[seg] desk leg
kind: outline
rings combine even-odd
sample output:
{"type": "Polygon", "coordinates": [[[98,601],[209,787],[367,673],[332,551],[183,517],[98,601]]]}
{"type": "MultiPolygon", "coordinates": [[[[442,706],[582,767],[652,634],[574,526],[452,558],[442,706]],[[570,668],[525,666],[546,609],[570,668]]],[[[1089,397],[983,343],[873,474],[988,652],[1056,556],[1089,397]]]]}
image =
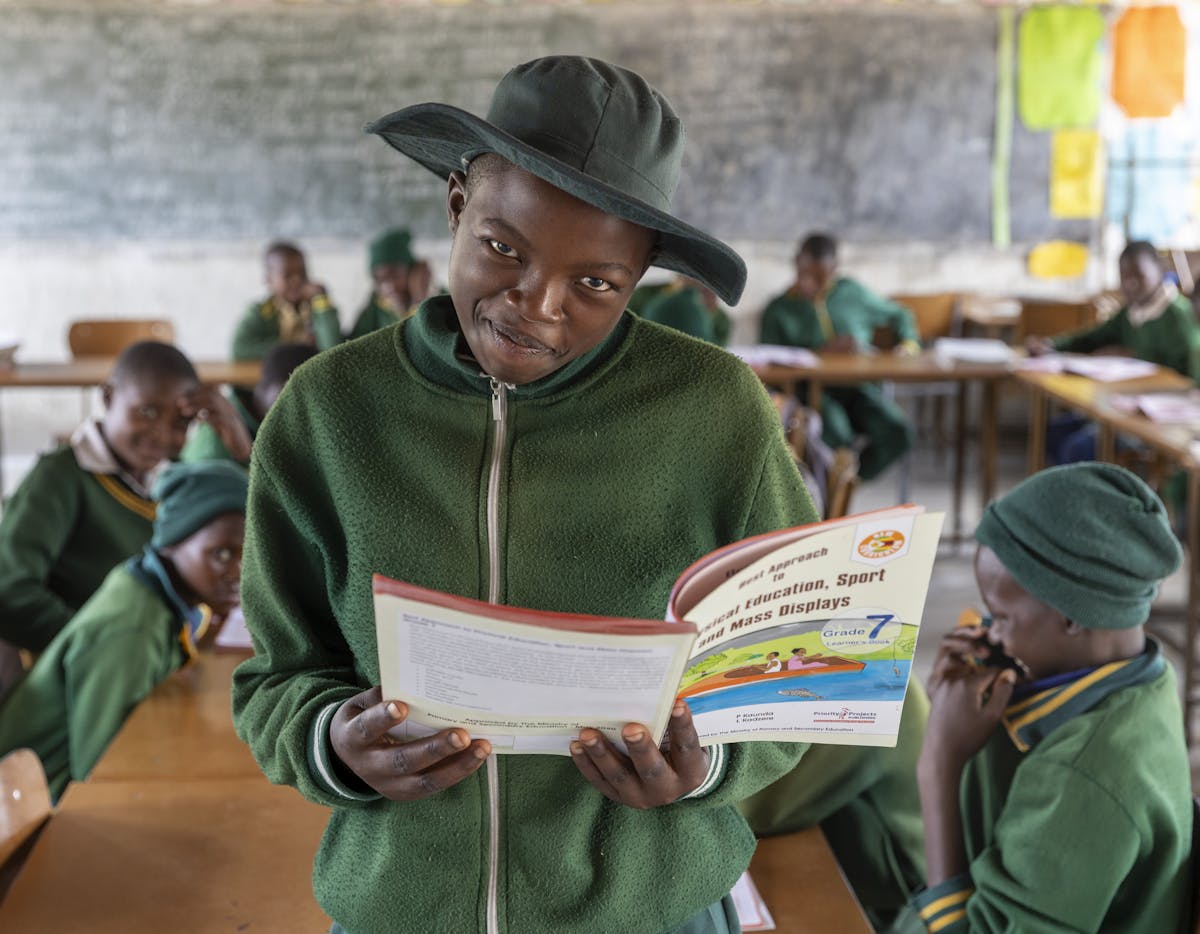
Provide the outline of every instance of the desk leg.
{"type": "Polygon", "coordinates": [[[820,381],[816,379],[810,379],[808,385],[807,404],[812,411],[818,414],[820,413],[822,398],[823,387],[820,381]]]}
{"type": "Polygon", "coordinates": [[[1097,460],[1106,463],[1115,463],[1116,457],[1116,434],[1111,426],[1102,422],[1097,425],[1097,460]]]}
{"type": "Polygon", "coordinates": [[[960,543],[963,535],[962,524],[962,509],[965,468],[966,446],[966,409],[968,386],[967,381],[959,381],[956,397],[954,469],[952,494],[953,540],[960,543]]]}
{"type": "Polygon", "coordinates": [[[998,456],[998,389],[996,381],[988,380],[983,383],[981,457],[981,511],[994,498],[995,492],[998,456]]]}
{"type": "Polygon", "coordinates": [[[1184,652],[1185,675],[1184,698],[1184,718],[1185,740],[1190,749],[1193,736],[1192,714],[1194,709],[1198,659],[1197,654],[1197,632],[1200,627],[1198,599],[1200,600],[1200,528],[1200,468],[1191,468],[1188,472],[1187,509],[1187,535],[1188,589],[1187,593],[1184,652]]]}
{"type": "Polygon", "coordinates": [[[1027,443],[1028,455],[1027,471],[1030,476],[1045,468],[1045,445],[1048,411],[1048,400],[1042,388],[1030,386],[1030,425],[1027,443]]]}

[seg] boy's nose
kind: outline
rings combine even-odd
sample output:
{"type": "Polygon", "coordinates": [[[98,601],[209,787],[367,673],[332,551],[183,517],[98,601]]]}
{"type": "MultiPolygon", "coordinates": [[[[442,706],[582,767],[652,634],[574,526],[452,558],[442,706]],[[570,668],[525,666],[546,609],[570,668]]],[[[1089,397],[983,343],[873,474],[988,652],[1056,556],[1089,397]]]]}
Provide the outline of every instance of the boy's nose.
{"type": "Polygon", "coordinates": [[[550,281],[529,277],[516,288],[509,291],[509,299],[517,308],[522,318],[529,321],[539,323],[552,323],[559,320],[563,313],[562,306],[564,295],[564,288],[550,281]]]}

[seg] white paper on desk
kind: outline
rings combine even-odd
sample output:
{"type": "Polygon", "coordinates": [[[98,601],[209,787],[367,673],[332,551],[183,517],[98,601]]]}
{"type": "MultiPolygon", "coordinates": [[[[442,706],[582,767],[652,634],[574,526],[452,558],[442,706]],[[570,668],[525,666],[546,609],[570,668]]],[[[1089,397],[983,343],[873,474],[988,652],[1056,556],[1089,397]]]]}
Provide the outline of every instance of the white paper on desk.
{"type": "Polygon", "coordinates": [[[1013,361],[1016,355],[1012,347],[1000,340],[981,338],[939,338],[934,343],[934,355],[940,358],[967,363],[994,364],[1004,364],[1013,361]]]}
{"type": "Polygon", "coordinates": [[[214,640],[214,646],[220,648],[227,648],[248,649],[253,648],[252,642],[240,605],[229,613],[214,640]]]}
{"type": "Polygon", "coordinates": [[[1200,392],[1193,392],[1179,393],[1153,393],[1143,394],[1136,397],[1138,410],[1153,422],[1167,424],[1200,424],[1200,392]]]}
{"type": "Polygon", "coordinates": [[[740,877],[731,892],[736,912],[743,931],[769,931],[777,929],[774,921],[762,897],[747,870],[740,877]]]}
{"type": "Polygon", "coordinates": [[[781,345],[760,344],[728,347],[728,351],[738,357],[751,366],[779,365],[783,366],[806,367],[816,366],[818,358],[814,352],[806,348],[781,345]]]}
{"type": "Polygon", "coordinates": [[[1158,368],[1154,363],[1134,358],[1115,356],[1083,356],[1065,355],[1062,371],[1079,375],[1101,382],[1118,382],[1150,376],[1157,372],[1158,368]]]}

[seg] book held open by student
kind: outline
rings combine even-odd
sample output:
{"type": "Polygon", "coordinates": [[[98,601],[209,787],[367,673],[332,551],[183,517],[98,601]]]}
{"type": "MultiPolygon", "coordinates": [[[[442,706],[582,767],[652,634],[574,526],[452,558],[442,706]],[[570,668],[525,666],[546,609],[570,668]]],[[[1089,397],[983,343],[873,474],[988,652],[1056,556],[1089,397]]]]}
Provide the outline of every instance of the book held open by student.
{"type": "Polygon", "coordinates": [[[715,551],[690,566],[675,583],[665,621],[620,619],[550,612],[489,604],[375,577],[374,588],[383,694],[408,705],[409,716],[392,730],[398,738],[413,738],[456,725],[489,740],[497,753],[569,754],[568,746],[583,727],[595,727],[620,746],[620,728],[628,722],[643,722],[660,739],[676,698],[687,699],[702,743],[775,740],[893,746],[943,517],[909,505],[757,536],[715,551]]]}

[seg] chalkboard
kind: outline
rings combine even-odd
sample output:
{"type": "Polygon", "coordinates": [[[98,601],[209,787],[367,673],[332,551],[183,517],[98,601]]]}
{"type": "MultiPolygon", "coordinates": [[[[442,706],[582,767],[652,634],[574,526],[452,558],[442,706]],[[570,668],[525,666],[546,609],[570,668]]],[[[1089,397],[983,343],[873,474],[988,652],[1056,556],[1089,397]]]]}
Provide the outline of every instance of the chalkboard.
{"type": "MultiPolygon", "coordinates": [[[[6,5],[0,24],[0,238],[86,241],[263,239],[277,236],[362,238],[401,220],[424,236],[445,236],[444,184],[360,130],[365,122],[410,103],[441,99],[483,113],[498,76],[517,62],[555,51],[596,55],[641,71],[675,103],[689,131],[689,151],[676,208],[682,217],[729,240],[787,240],[818,226],[855,240],[984,243],[990,238],[990,169],[995,86],[996,13],[969,5],[951,9],[869,4],[828,9],[702,5],[649,5],[446,7],[196,7],[134,8],[95,3],[73,8],[6,5]]],[[[1088,225],[1051,220],[1047,206],[1049,136],[1017,130],[1013,151],[1012,218],[1017,241],[1057,235],[1087,238],[1088,225]]]]}

